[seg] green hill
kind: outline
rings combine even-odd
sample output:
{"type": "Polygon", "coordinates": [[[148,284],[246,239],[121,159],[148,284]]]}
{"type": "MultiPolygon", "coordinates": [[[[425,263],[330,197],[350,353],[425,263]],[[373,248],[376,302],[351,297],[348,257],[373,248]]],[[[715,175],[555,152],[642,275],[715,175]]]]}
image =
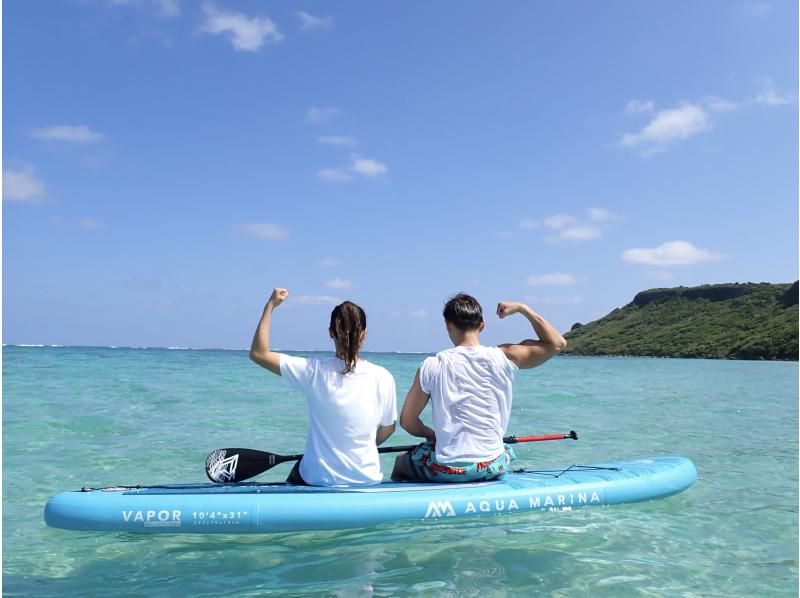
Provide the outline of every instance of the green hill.
{"type": "Polygon", "coordinates": [[[603,318],[585,325],[577,324],[565,336],[569,342],[564,354],[582,355],[642,356],[747,359],[798,360],[798,282],[791,284],[754,283],[709,285],[646,290],[638,293],[628,305],[614,310],[603,318]]]}

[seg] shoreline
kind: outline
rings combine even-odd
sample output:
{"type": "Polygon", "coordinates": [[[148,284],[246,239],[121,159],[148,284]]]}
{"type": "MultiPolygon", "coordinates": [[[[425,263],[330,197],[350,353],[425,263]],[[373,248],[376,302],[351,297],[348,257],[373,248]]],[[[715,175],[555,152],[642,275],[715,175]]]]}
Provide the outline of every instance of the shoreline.
{"type": "MultiPolygon", "coordinates": [[[[3,343],[1,348],[34,349],[102,349],[148,351],[160,350],[165,351],[209,351],[248,352],[247,348],[190,347],[174,346],[164,346],[80,345],[36,344],[23,344],[3,343]]],[[[740,359],[735,358],[669,355],[603,354],[586,354],[560,353],[554,357],[577,358],[643,359],[662,359],[749,362],[773,362],[796,363],[800,362],[798,359],[740,359]]],[[[435,355],[437,351],[362,351],[364,355],[374,354],[393,355],[435,355]]],[[[277,352],[294,353],[334,353],[329,349],[281,349],[277,352]]]]}

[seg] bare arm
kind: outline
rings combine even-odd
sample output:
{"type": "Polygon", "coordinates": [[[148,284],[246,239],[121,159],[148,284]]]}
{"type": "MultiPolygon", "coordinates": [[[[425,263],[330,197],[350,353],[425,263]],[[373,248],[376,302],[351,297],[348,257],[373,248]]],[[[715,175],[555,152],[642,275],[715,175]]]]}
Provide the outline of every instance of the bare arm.
{"type": "Polygon", "coordinates": [[[272,293],[265,307],[253,338],[249,355],[250,359],[261,366],[275,374],[281,375],[280,366],[280,353],[276,352],[270,350],[270,327],[272,312],[278,306],[290,295],[286,289],[276,288],[272,293]]]}
{"type": "Polygon", "coordinates": [[[505,344],[498,346],[512,362],[522,369],[527,369],[537,367],[565,348],[567,343],[563,336],[546,320],[531,308],[523,303],[502,301],[498,304],[497,315],[502,319],[517,312],[523,314],[531,324],[539,340],[527,339],[517,344],[505,344]]]}
{"type": "Polygon", "coordinates": [[[396,428],[396,424],[394,423],[388,426],[379,426],[377,430],[376,437],[376,446],[381,445],[386,440],[395,432],[396,428]]]}
{"type": "Polygon", "coordinates": [[[426,438],[429,442],[435,442],[435,432],[429,427],[424,424],[419,417],[430,399],[429,395],[423,392],[420,385],[419,378],[419,370],[417,370],[413,384],[406,397],[400,416],[400,426],[410,434],[414,436],[426,438]]]}

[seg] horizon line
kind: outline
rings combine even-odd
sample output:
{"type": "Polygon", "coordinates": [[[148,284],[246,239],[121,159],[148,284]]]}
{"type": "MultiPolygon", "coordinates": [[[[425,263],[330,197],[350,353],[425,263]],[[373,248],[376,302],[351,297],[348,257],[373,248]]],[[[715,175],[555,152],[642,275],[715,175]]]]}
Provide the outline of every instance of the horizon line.
{"type": "MultiPolygon", "coordinates": [[[[74,345],[50,344],[7,343],[2,343],[3,348],[9,347],[24,348],[73,348],[106,349],[149,350],[205,351],[249,351],[248,348],[199,347],[175,346],[139,346],[117,345],[74,345]]],[[[361,353],[383,353],[406,354],[433,354],[436,352],[428,351],[366,350],[361,353]]],[[[332,349],[294,349],[282,348],[274,352],[333,353],[332,349]]]]}

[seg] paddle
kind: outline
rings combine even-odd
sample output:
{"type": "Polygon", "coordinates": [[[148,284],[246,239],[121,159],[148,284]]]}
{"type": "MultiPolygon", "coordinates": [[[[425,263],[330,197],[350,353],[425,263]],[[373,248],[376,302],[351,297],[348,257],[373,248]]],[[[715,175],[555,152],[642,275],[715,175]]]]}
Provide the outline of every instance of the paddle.
{"type": "MultiPolygon", "coordinates": [[[[261,474],[281,463],[302,459],[303,454],[287,455],[280,455],[260,450],[243,448],[223,448],[211,452],[207,457],[205,467],[207,476],[211,481],[219,483],[239,482],[261,474]]],[[[502,440],[507,444],[568,439],[578,440],[576,431],[571,431],[567,434],[555,434],[536,436],[508,436],[502,440]]],[[[416,445],[407,446],[379,447],[377,452],[381,453],[404,452],[413,449],[416,445]]]]}

